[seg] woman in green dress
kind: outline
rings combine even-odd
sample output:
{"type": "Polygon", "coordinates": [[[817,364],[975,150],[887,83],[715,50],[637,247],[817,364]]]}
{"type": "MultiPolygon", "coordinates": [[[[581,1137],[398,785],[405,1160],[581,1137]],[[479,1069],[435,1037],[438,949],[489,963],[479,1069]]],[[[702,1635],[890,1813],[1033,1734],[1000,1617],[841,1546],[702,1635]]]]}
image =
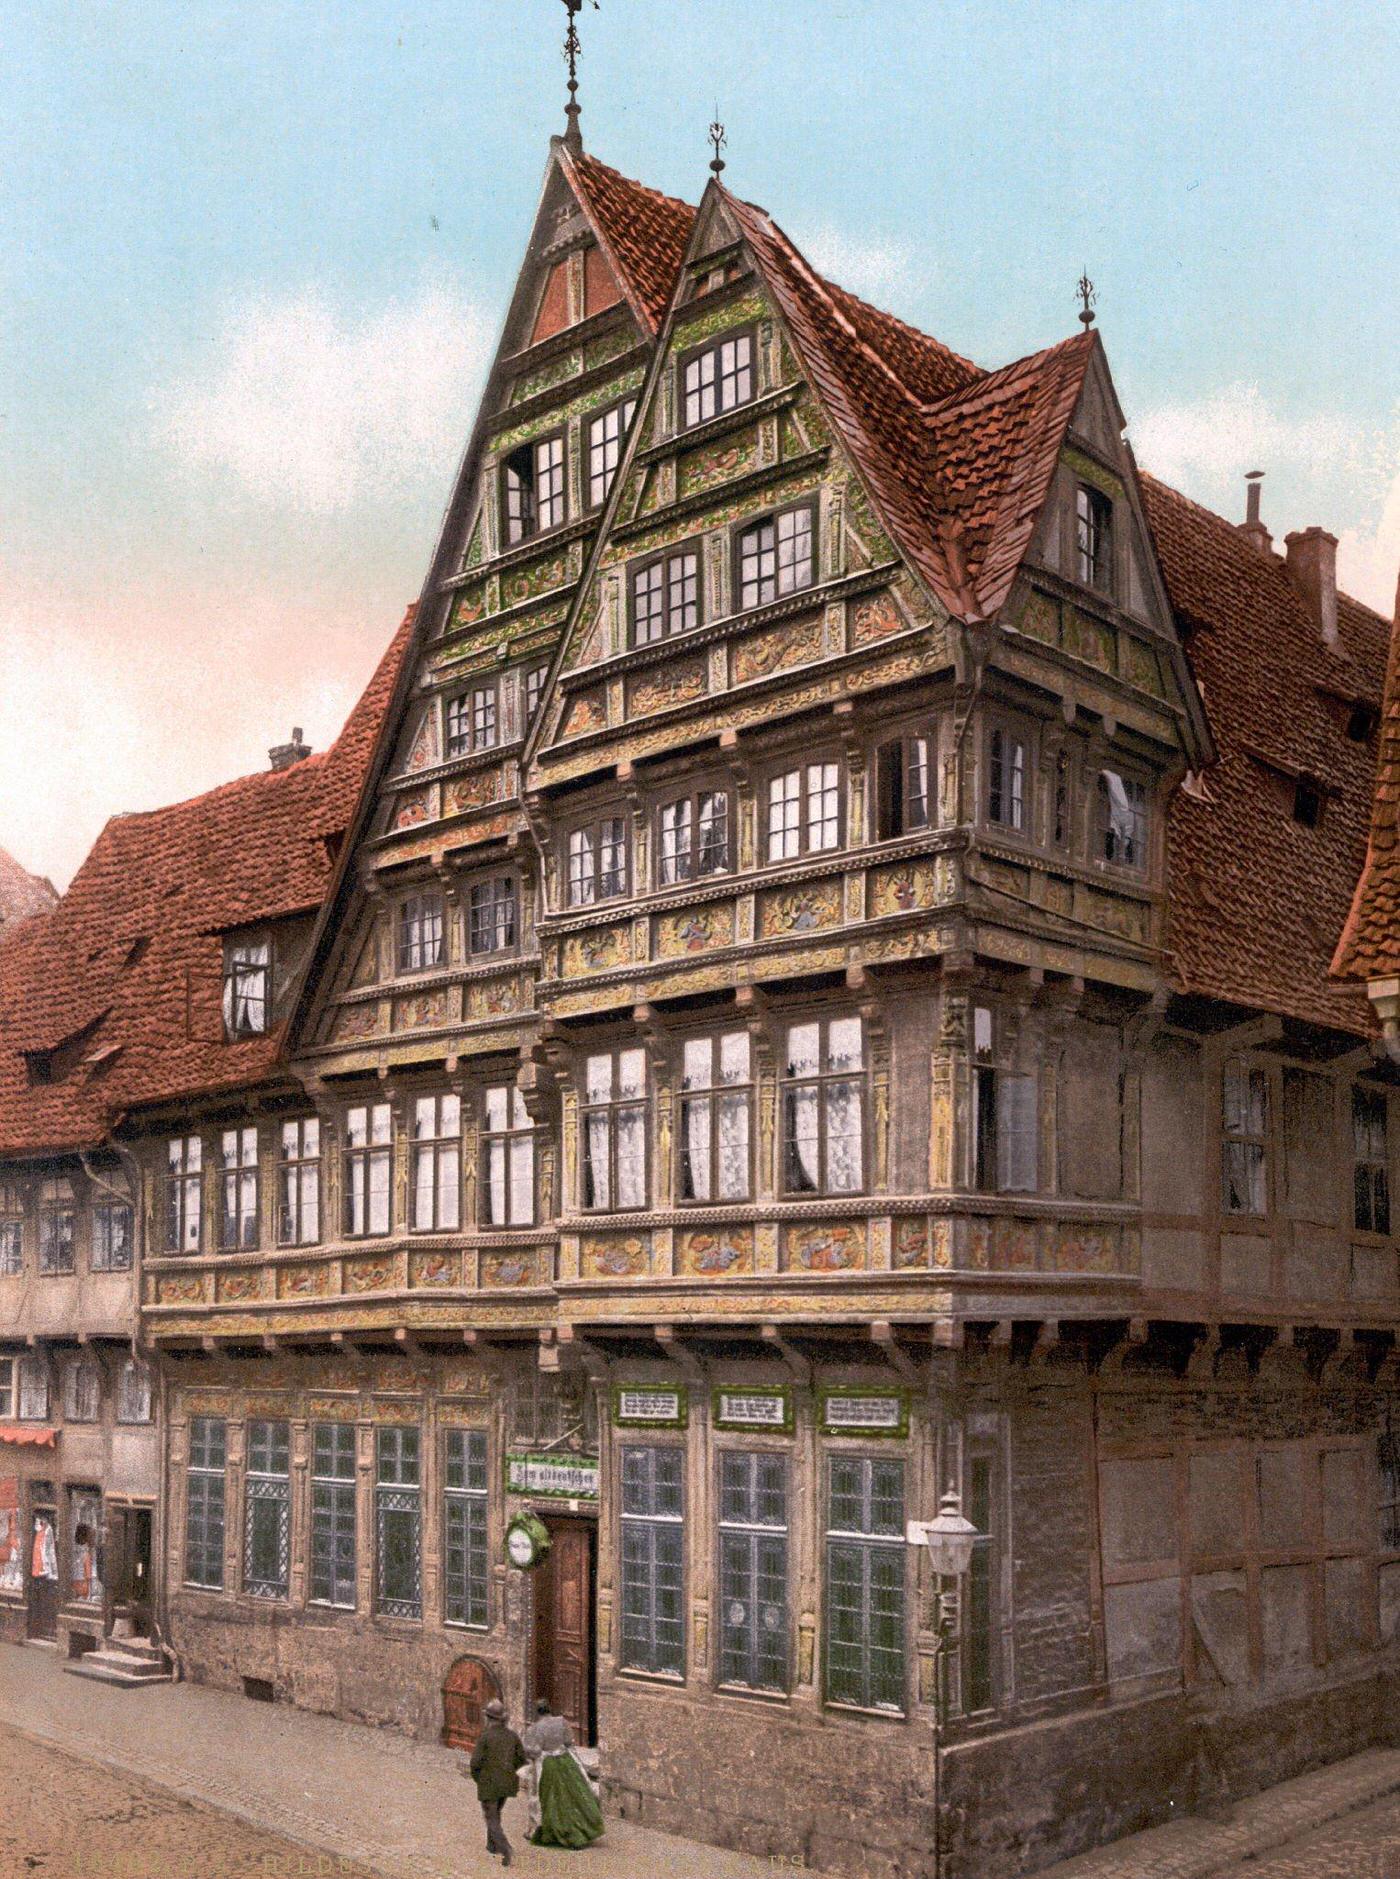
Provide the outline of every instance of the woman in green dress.
{"type": "Polygon", "coordinates": [[[566,1719],[551,1712],[548,1704],[542,1700],[536,1706],[536,1719],[522,1737],[525,1749],[535,1768],[538,1824],[529,1836],[535,1845],[581,1849],[593,1843],[604,1833],[603,1815],[588,1778],[574,1751],[573,1737],[566,1719]]]}

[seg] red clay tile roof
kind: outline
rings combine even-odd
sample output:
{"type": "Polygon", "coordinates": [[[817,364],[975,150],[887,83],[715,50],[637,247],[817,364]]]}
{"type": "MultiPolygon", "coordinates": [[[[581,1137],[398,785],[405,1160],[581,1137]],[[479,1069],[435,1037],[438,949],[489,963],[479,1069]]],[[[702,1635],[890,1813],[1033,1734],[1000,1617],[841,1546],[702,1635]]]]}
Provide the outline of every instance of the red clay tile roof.
{"type": "Polygon", "coordinates": [[[1398,582],[1379,738],[1380,742],[1366,861],[1332,966],[1334,974],[1349,979],[1390,978],[1400,973],[1400,586],[1398,582]]]}
{"type": "Polygon", "coordinates": [[[652,335],[658,331],[671,302],[696,211],[691,206],[633,181],[586,153],[574,153],[561,143],[558,152],[561,164],[585,204],[601,242],[634,309],[652,335]]]}
{"type": "Polygon", "coordinates": [[[49,881],[29,873],[5,849],[0,849],[0,927],[14,924],[35,914],[48,911],[59,898],[49,881]]]}
{"type": "Polygon", "coordinates": [[[318,906],[331,876],[335,845],[348,826],[410,633],[406,617],[333,747],[286,769],[247,777],[170,808],[110,820],[66,893],[48,916],[22,924],[0,939],[0,1153],[38,1153],[99,1140],[115,1116],[135,1105],[256,1082],[274,1070],[281,1040],[277,1034],[226,1044],[221,1018],[222,929],[307,913],[318,906]],[[26,1053],[56,1053],[68,1072],[52,1083],[31,1083],[26,1053]]]}
{"type": "Polygon", "coordinates": [[[1379,616],[1345,596],[1338,597],[1342,655],[1329,652],[1285,570],[1283,557],[1253,546],[1235,526],[1144,474],[1143,496],[1173,608],[1187,638],[1187,657],[1202,693],[1220,756],[1203,777],[1206,797],[1178,789],[1168,823],[1170,975],[1177,989],[1360,1034],[1372,1030],[1366,998],[1328,975],[1365,851],[1375,759],[1373,745],[1347,738],[1348,711],[1338,695],[1380,701],[1388,630],[1379,616]],[[1292,783],[1298,777],[1315,779],[1327,794],[1321,821],[1310,829],[1292,818],[1292,783]]]}

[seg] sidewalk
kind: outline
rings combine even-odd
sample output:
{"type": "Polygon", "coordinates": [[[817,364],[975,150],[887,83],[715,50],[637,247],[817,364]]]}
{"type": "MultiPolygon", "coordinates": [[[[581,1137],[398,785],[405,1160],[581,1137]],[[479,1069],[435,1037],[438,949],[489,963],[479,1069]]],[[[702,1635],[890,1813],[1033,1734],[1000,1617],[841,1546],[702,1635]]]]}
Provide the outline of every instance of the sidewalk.
{"type": "Polygon", "coordinates": [[[1042,1871],[1034,1879],[1208,1879],[1281,1848],[1343,1816],[1400,1790],[1400,1751],[1374,1749],[1276,1786],[1232,1806],[1225,1818],[1186,1817],[1118,1841],[1042,1871]]]}
{"type": "MultiPolygon", "coordinates": [[[[0,1643],[0,1723],[70,1753],[130,1774],[325,1853],[356,1862],[389,1879],[472,1879],[501,1869],[484,1850],[484,1828],[462,1754],[380,1731],[185,1683],[125,1690],[64,1674],[54,1654],[0,1643]]],[[[517,1850],[511,1873],[561,1876],[564,1865],[583,1879],[773,1879],[768,1864],[609,1818],[604,1840],[581,1855],[534,1848],[525,1839],[524,1806],[514,1801],[506,1809],[507,1830],[517,1850]]]]}

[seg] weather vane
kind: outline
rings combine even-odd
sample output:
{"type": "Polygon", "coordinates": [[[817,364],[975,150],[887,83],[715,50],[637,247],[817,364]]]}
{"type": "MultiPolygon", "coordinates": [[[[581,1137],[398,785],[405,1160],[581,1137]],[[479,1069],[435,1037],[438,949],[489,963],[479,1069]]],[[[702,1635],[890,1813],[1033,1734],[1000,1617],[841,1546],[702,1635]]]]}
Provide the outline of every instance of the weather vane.
{"type": "MultiPolygon", "coordinates": [[[[563,0],[568,18],[568,27],[563,47],[569,73],[568,85],[569,101],[565,111],[568,122],[565,141],[574,149],[581,149],[582,143],[579,127],[580,108],[577,101],[578,82],[577,65],[582,49],[575,19],[585,4],[585,0],[563,0]]],[[[598,9],[599,0],[593,0],[594,9],[598,9]]]]}
{"type": "Polygon", "coordinates": [[[1077,291],[1081,304],[1081,311],[1077,317],[1086,329],[1093,325],[1095,317],[1093,309],[1097,296],[1094,284],[1088,276],[1087,269],[1082,273],[1077,285],[1077,291]]]}
{"type": "Polygon", "coordinates": [[[710,125],[708,135],[715,151],[709,167],[717,178],[726,167],[720,151],[727,146],[727,138],[724,125],[718,120],[718,104],[715,104],[715,120],[710,125]]]}

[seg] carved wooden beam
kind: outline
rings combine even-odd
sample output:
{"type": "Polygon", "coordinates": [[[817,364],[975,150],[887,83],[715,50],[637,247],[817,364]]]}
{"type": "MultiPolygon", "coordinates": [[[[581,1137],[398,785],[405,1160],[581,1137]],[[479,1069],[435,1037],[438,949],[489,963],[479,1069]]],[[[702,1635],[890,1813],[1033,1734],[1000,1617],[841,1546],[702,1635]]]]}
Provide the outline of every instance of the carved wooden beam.
{"type": "Polygon", "coordinates": [[[810,1386],[812,1370],[810,1362],[799,1353],[774,1323],[763,1323],[760,1328],[761,1339],[780,1356],[797,1384],[804,1388],[810,1386]]]}
{"type": "Polygon", "coordinates": [[[888,1321],[875,1320],[870,1324],[869,1331],[871,1340],[894,1370],[912,1384],[921,1381],[919,1369],[909,1354],[899,1345],[893,1325],[888,1321]]]}

